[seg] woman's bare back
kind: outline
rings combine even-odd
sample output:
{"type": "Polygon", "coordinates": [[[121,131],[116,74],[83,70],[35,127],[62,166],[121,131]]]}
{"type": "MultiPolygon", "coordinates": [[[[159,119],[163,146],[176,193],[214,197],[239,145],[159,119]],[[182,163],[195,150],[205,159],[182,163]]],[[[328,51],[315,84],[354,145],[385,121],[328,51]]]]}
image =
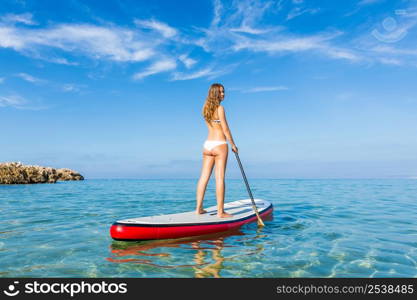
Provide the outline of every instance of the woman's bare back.
{"type": "Polygon", "coordinates": [[[213,140],[226,141],[226,137],[223,131],[223,128],[221,122],[215,122],[219,119],[218,108],[217,108],[213,115],[213,119],[210,123],[206,121],[206,124],[208,128],[208,135],[207,140],[213,140]],[[217,120],[216,121],[212,121],[215,120],[217,120]]]}

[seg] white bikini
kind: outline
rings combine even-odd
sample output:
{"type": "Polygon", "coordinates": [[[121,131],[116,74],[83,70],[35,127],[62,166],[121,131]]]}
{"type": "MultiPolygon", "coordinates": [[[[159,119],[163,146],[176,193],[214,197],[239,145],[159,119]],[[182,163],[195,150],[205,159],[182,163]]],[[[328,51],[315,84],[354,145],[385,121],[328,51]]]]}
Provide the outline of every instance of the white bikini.
{"type": "MultiPolygon", "coordinates": [[[[227,141],[213,140],[206,140],[204,143],[203,147],[209,151],[210,151],[217,146],[224,144],[227,144],[227,141]]],[[[220,123],[220,120],[211,120],[216,123],[220,123]]]]}

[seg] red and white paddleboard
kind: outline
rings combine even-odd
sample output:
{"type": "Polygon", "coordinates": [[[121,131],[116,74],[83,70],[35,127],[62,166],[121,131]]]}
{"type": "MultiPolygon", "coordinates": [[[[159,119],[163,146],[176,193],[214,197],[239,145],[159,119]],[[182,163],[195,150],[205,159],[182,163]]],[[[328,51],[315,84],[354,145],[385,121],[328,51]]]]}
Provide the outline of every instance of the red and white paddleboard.
{"type": "MultiPolygon", "coordinates": [[[[198,215],[193,211],[182,213],[144,217],[120,220],[115,222],[110,229],[110,234],[113,239],[118,240],[142,240],[165,239],[172,239],[210,234],[232,230],[250,222],[258,220],[252,207],[251,199],[245,199],[224,204],[226,212],[232,214],[234,217],[224,218],[217,217],[217,207],[213,206],[206,209],[207,213],[198,215]]],[[[273,206],[269,201],[259,199],[255,199],[255,203],[258,209],[260,216],[263,217],[272,214],[273,206]]]]}

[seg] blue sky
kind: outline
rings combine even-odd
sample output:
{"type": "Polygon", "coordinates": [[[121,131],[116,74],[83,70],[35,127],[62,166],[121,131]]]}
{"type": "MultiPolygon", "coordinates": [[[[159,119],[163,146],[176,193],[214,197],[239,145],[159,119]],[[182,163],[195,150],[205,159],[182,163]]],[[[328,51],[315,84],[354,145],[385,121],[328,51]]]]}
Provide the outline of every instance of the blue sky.
{"type": "MultiPolygon", "coordinates": [[[[0,161],[20,161],[26,164],[73,168],[89,178],[198,178],[201,165],[201,149],[208,132],[200,113],[210,83],[222,82],[227,90],[224,105],[230,126],[248,176],[252,178],[417,178],[417,42],[417,1],[362,0],[358,1],[304,0],[262,1],[51,1],[3,0],[0,9],[0,124],[1,128],[0,161]]],[[[228,178],[240,178],[234,155],[230,152],[227,174],[228,178]]]]}

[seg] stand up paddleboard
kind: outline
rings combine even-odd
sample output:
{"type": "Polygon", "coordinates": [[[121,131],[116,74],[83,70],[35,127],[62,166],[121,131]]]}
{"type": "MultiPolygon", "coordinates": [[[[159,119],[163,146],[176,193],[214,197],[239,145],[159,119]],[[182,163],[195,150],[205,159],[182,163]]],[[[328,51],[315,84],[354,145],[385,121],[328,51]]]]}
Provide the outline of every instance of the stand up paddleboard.
{"type": "MultiPolygon", "coordinates": [[[[126,241],[139,240],[168,239],[172,239],[210,234],[232,230],[237,228],[247,223],[258,220],[254,211],[253,211],[251,199],[245,199],[224,204],[224,209],[234,217],[222,218],[217,217],[217,207],[213,206],[206,209],[207,213],[198,215],[193,211],[180,213],[120,220],[115,222],[110,229],[110,234],[113,239],[126,241]]],[[[254,199],[260,216],[264,217],[271,214],[273,210],[273,206],[269,201],[258,199],[254,199]]]]}

